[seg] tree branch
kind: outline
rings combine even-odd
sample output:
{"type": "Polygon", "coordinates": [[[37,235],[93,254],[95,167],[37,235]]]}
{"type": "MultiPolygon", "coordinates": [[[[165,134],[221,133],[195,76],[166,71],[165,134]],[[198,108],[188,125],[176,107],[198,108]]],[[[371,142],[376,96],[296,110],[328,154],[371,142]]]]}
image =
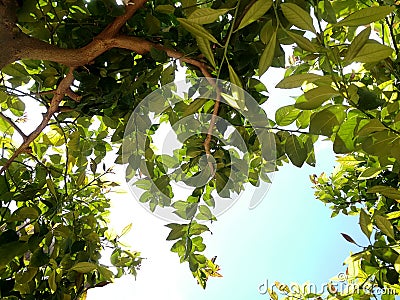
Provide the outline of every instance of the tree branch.
{"type": "Polygon", "coordinates": [[[104,52],[113,47],[110,45],[104,45],[104,42],[116,35],[124,24],[132,17],[134,13],[144,5],[149,0],[136,0],[128,5],[124,14],[115,18],[113,22],[108,25],[100,34],[95,37],[93,41],[86,46],[80,49],[64,49],[29,36],[21,32],[16,25],[15,6],[16,0],[0,0],[0,40],[7,45],[7,51],[0,52],[0,69],[8,64],[20,59],[29,59],[46,60],[60,63],[69,66],[75,67],[87,64],[104,52]]]}
{"type": "Polygon", "coordinates": [[[13,161],[22,153],[26,152],[29,147],[30,143],[34,141],[39,135],[47,125],[54,114],[58,111],[59,105],[73,81],[74,79],[73,72],[75,68],[70,68],[68,74],[61,81],[55,92],[53,97],[50,103],[50,105],[46,113],[44,114],[43,119],[39,126],[30,134],[26,138],[20,146],[7,161],[0,170],[0,174],[7,170],[13,161]]]}
{"type": "Polygon", "coordinates": [[[11,120],[12,119],[8,117],[1,112],[0,113],[0,117],[11,125],[19,134],[23,139],[24,141],[28,138],[27,137],[23,131],[11,120]]]}
{"type": "MultiPolygon", "coordinates": [[[[69,73],[61,82],[56,90],[45,92],[54,94],[47,112],[44,116],[40,125],[25,139],[23,143],[0,170],[0,174],[7,169],[19,154],[24,152],[28,148],[30,143],[36,138],[47,125],[54,114],[60,111],[59,105],[61,100],[67,95],[76,101],[80,100],[79,96],[74,93],[70,88],[74,78],[72,73],[75,68],[89,63],[97,57],[108,50],[114,48],[121,48],[130,50],[140,54],[144,54],[150,52],[152,47],[165,52],[169,57],[177,59],[197,67],[212,86],[217,88],[215,79],[211,75],[206,64],[202,62],[186,56],[182,53],[174,50],[138,37],[132,36],[117,35],[122,26],[132,17],[135,12],[145,4],[148,0],[136,0],[125,7],[126,11],[124,15],[118,17],[87,45],[79,49],[63,49],[28,36],[19,32],[18,38],[13,37],[9,55],[5,61],[0,55],[0,68],[4,67],[5,62],[9,63],[19,59],[28,59],[47,60],[63,64],[70,67],[69,73]]],[[[207,155],[211,155],[209,146],[214,128],[220,102],[220,93],[218,88],[217,91],[217,97],[207,136],[204,145],[207,155]]],[[[0,18],[2,1],[8,0],[0,0],[0,18]]],[[[210,162],[210,167],[213,173],[215,172],[210,162]]]]}

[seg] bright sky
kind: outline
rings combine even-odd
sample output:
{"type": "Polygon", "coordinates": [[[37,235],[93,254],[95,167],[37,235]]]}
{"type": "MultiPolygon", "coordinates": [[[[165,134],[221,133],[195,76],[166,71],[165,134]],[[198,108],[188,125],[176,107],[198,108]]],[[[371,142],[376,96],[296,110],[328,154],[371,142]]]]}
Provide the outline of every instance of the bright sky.
{"type": "MultiPolygon", "coordinates": [[[[88,299],[109,299],[115,296],[122,300],[127,299],[189,299],[193,300],[202,299],[216,300],[225,299],[268,299],[268,295],[261,295],[258,291],[259,285],[268,282],[270,286],[276,281],[288,283],[293,282],[303,283],[308,281],[319,286],[346,269],[341,264],[351,251],[356,252],[358,248],[342,239],[340,232],[346,233],[362,243],[366,243],[359,230],[357,218],[340,216],[330,219],[331,211],[320,202],[314,198],[309,179],[310,174],[330,173],[335,165],[335,157],[328,142],[319,142],[316,149],[317,164],[315,168],[307,166],[299,169],[291,165],[284,166],[275,176],[271,187],[263,202],[254,210],[248,210],[248,199],[242,199],[210,226],[213,233],[206,236],[206,256],[211,257],[217,255],[217,262],[221,267],[222,278],[210,278],[206,291],[202,290],[190,273],[187,263],[180,264],[177,254],[169,252],[173,243],[165,240],[169,231],[164,222],[145,211],[133,198],[129,193],[112,196],[112,225],[119,233],[125,225],[133,223],[132,231],[123,239],[135,250],[140,251],[145,259],[136,280],[128,275],[112,284],[88,292],[88,299]]],[[[280,106],[293,103],[287,91],[277,90],[273,88],[282,77],[284,70],[270,69],[263,79],[270,93],[268,104],[268,111],[273,111],[280,106]]],[[[123,176],[119,181],[124,182],[123,176]]]]}

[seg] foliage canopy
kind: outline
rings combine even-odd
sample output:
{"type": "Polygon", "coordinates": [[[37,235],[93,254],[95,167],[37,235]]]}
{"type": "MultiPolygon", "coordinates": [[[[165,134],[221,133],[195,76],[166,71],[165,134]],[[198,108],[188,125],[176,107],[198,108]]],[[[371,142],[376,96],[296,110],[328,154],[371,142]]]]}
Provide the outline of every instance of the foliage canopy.
{"type": "MultiPolygon", "coordinates": [[[[119,242],[120,236],[111,235],[107,229],[109,201],[105,195],[115,184],[105,178],[113,169],[104,159],[108,153],[118,149],[116,163],[127,163],[127,178],[139,177],[136,186],[144,191],[141,200],[154,210],[158,207],[171,206],[183,221],[166,225],[172,230],[166,240],[176,241],[170,250],[179,254],[180,262],[187,262],[198,283],[205,288],[208,277],[221,276],[214,259],[208,259],[202,253],[205,249],[202,236],[210,228],[198,220],[215,220],[213,213],[216,195],[227,198],[243,190],[246,184],[257,186],[282,164],[288,162],[298,167],[315,164],[314,144],[320,136],[332,141],[334,150],[338,155],[338,166],[332,175],[311,176],[317,198],[331,205],[334,214],[359,214],[361,230],[372,242],[348,259],[348,282],[363,285],[367,282],[399,291],[400,257],[399,238],[400,108],[398,99],[400,74],[398,2],[393,0],[370,1],[334,0],[226,0],[198,2],[194,0],[126,1],[124,6],[112,0],[74,0],[62,1],[40,0],[2,0],[0,4],[0,41],[8,47],[0,53],[1,82],[0,93],[1,168],[0,173],[0,292],[3,299],[79,299],[90,288],[103,286],[125,273],[135,274],[141,263],[140,253],[125,248],[119,242]],[[146,96],[174,80],[179,63],[185,65],[187,80],[205,77],[212,88],[215,100],[193,96],[203,87],[194,85],[187,98],[171,103],[178,96],[171,94],[147,107],[137,119],[147,129],[131,136],[133,146],[141,139],[146,149],[127,156],[122,144],[130,116],[146,96]],[[268,105],[266,88],[259,78],[271,67],[287,67],[285,78],[276,87],[284,89],[301,88],[303,92],[292,104],[278,109],[273,120],[254,125],[240,111],[246,110],[255,115],[263,114],[260,104],[268,105]],[[156,114],[160,122],[172,125],[191,114],[199,123],[203,114],[209,114],[208,131],[195,131],[189,138],[182,140],[182,148],[171,156],[158,155],[154,150],[153,137],[160,125],[151,123],[156,114]],[[198,176],[202,156],[206,158],[209,181],[193,189],[193,193],[185,200],[169,202],[173,195],[171,181],[198,176]],[[44,110],[41,123],[27,135],[18,125],[25,121],[25,101],[37,101],[44,110]],[[235,131],[227,140],[239,149],[227,149],[224,143],[213,135],[214,128],[226,134],[230,125],[235,131]],[[114,272],[99,262],[101,249],[108,246],[113,248],[111,260],[114,272]],[[240,157],[249,167],[243,175],[232,162],[232,157],[240,157]],[[283,49],[285,45],[295,45],[287,63],[283,49]],[[220,86],[217,80],[230,81],[233,85],[220,86]],[[250,106],[246,96],[256,99],[256,106],[250,106]],[[239,148],[235,138],[244,141],[245,149],[239,148]],[[169,176],[179,165],[181,172],[169,176]],[[263,147],[264,143],[274,146],[267,151],[263,147]]],[[[326,297],[369,299],[370,295],[364,291],[343,296],[332,290],[326,297]]],[[[292,295],[287,286],[277,283],[276,287],[289,297],[310,297],[319,295],[292,295]]],[[[356,243],[350,236],[343,234],[347,242],[356,243]]],[[[277,293],[270,289],[271,298],[278,298],[277,293]]]]}

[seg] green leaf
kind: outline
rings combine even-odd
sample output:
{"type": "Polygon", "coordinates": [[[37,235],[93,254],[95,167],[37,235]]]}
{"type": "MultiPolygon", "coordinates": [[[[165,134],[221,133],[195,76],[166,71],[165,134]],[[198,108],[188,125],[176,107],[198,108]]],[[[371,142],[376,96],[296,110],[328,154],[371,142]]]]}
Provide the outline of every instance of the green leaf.
{"type": "Polygon", "coordinates": [[[38,210],[32,207],[23,207],[16,209],[12,216],[12,219],[14,219],[18,221],[24,221],[27,219],[34,220],[38,218],[39,217],[39,213],[38,210]]]}
{"type": "Polygon", "coordinates": [[[363,141],[362,145],[362,149],[366,152],[373,155],[382,156],[388,156],[390,153],[391,147],[394,141],[398,140],[398,136],[394,133],[388,130],[384,130],[384,131],[372,133],[368,138],[363,141]]]}
{"type": "Polygon", "coordinates": [[[159,20],[154,16],[152,14],[148,13],[146,16],[144,23],[146,30],[149,35],[155,34],[159,32],[161,28],[161,24],[159,20]]]}
{"type": "Polygon", "coordinates": [[[196,36],[196,38],[197,44],[202,54],[204,55],[214,68],[216,68],[216,64],[213,51],[212,51],[209,40],[205,38],[198,36],[196,36]]]}
{"type": "Polygon", "coordinates": [[[230,95],[223,93],[221,93],[221,96],[226,100],[228,104],[234,108],[239,110],[244,108],[244,99],[236,98],[230,95]]]}
{"type": "Polygon", "coordinates": [[[189,21],[189,20],[182,18],[177,18],[177,19],[184,28],[191,33],[196,37],[199,36],[208,40],[214,43],[219,44],[217,40],[212,36],[212,34],[200,25],[189,21]]]}
{"type": "Polygon", "coordinates": [[[184,257],[185,261],[189,256],[191,252],[192,254],[192,248],[193,244],[192,241],[189,236],[186,236],[185,249],[186,249],[185,252],[184,257]]]}
{"type": "Polygon", "coordinates": [[[158,12],[169,15],[173,14],[175,10],[175,7],[171,5],[159,5],[157,6],[156,6],[155,10],[158,12]]]}
{"type": "Polygon", "coordinates": [[[384,59],[391,56],[394,50],[391,47],[384,45],[372,40],[369,40],[358,52],[356,56],[351,60],[355,62],[367,63],[376,62],[384,59]]]}
{"type": "Polygon", "coordinates": [[[367,193],[379,193],[389,198],[400,201],[400,191],[397,189],[390,186],[377,185],[372,187],[367,190],[367,193]]]}
{"type": "Polygon", "coordinates": [[[295,166],[300,167],[301,167],[307,158],[307,152],[305,147],[302,141],[298,136],[294,135],[290,135],[286,140],[285,145],[285,151],[287,154],[290,160],[295,166]]]}
{"type": "Polygon", "coordinates": [[[76,264],[71,268],[70,269],[71,271],[75,271],[79,273],[88,273],[96,269],[97,267],[97,265],[93,263],[87,262],[79,262],[76,264]]]}
{"type": "Polygon", "coordinates": [[[229,74],[230,80],[233,85],[231,85],[231,89],[233,97],[237,99],[240,99],[239,103],[243,103],[243,107],[241,107],[243,110],[245,100],[244,91],[242,88],[242,83],[239,77],[234,70],[230,64],[228,64],[229,74]]]}
{"type": "Polygon", "coordinates": [[[2,68],[2,72],[13,77],[18,78],[25,78],[30,75],[29,74],[26,70],[21,64],[17,63],[12,63],[14,64],[10,64],[2,68]]]}
{"type": "Polygon", "coordinates": [[[260,37],[261,41],[265,44],[268,44],[268,42],[271,38],[275,30],[273,26],[272,19],[265,23],[265,24],[261,30],[260,33],[260,37]]]}
{"type": "Polygon", "coordinates": [[[334,9],[331,3],[330,4],[330,0],[324,0],[324,12],[325,20],[329,23],[333,24],[337,23],[336,14],[334,9]]]}
{"type": "Polygon", "coordinates": [[[281,107],[276,111],[275,116],[275,122],[280,126],[286,126],[292,124],[297,118],[301,112],[302,111],[294,107],[294,105],[289,105],[281,107]]]}
{"type": "Polygon", "coordinates": [[[270,0],[257,0],[249,9],[245,14],[242,19],[236,31],[241,29],[245,27],[253,22],[257,20],[265,14],[271,7],[274,1],[270,0]]]}
{"type": "Polygon", "coordinates": [[[360,211],[359,224],[362,231],[368,238],[370,238],[372,231],[373,228],[370,216],[362,209],[360,211]]]}
{"type": "Polygon", "coordinates": [[[368,27],[358,34],[354,39],[348,49],[345,58],[344,56],[344,61],[351,61],[356,57],[359,52],[364,46],[369,39],[371,32],[371,27],[368,26],[368,27]]]}
{"type": "Polygon", "coordinates": [[[186,234],[187,226],[188,225],[182,224],[177,224],[173,223],[171,224],[165,225],[170,228],[171,228],[171,231],[167,237],[166,240],[175,240],[181,238],[186,234]]]}
{"type": "Polygon", "coordinates": [[[367,179],[374,178],[382,172],[383,170],[382,168],[370,167],[369,167],[366,169],[359,175],[358,180],[363,180],[367,179]]]}
{"type": "Polygon", "coordinates": [[[345,116],[345,113],[342,108],[338,107],[330,107],[312,115],[310,121],[310,130],[309,128],[310,133],[316,134],[320,135],[331,136],[332,134],[339,126],[342,123],[345,116]]]}
{"type": "Polygon", "coordinates": [[[161,155],[162,163],[168,168],[174,168],[178,166],[179,164],[179,160],[175,157],[174,157],[164,154],[161,155]]]}
{"type": "Polygon", "coordinates": [[[306,38],[300,35],[294,33],[290,31],[285,30],[285,31],[290,38],[301,48],[304,50],[311,52],[318,52],[318,45],[315,44],[306,38]]]}
{"type": "Polygon", "coordinates": [[[299,102],[296,101],[295,106],[294,104],[295,107],[300,109],[307,110],[315,109],[319,107],[326,101],[332,98],[333,97],[340,95],[340,93],[331,87],[329,86],[321,86],[310,90],[305,93],[304,92],[304,97],[300,97],[298,98],[299,102]]]}
{"type": "Polygon", "coordinates": [[[358,135],[361,136],[366,136],[370,134],[375,132],[379,132],[387,129],[382,123],[380,120],[376,119],[372,119],[362,127],[361,128],[358,132],[358,135]]]}
{"type": "Polygon", "coordinates": [[[202,8],[198,8],[200,9],[196,9],[193,13],[192,12],[188,18],[189,21],[193,23],[200,24],[209,24],[214,22],[222,15],[226,14],[230,9],[220,9],[202,8]]]}
{"type": "Polygon", "coordinates": [[[306,82],[311,83],[317,80],[322,78],[322,76],[317,74],[310,73],[306,73],[304,74],[295,74],[287,77],[281,80],[276,86],[276,88],[286,89],[297,88],[295,87],[300,87],[306,82]]]}
{"type": "Polygon", "coordinates": [[[191,102],[190,105],[184,110],[183,115],[185,117],[191,115],[199,111],[199,109],[203,107],[203,105],[210,99],[202,98],[198,98],[191,102]]]}
{"type": "Polygon", "coordinates": [[[313,21],[310,14],[297,5],[293,3],[282,3],[281,6],[282,11],[287,20],[298,28],[311,31],[311,32],[316,33],[316,31],[313,25],[313,21]]]}
{"type": "Polygon", "coordinates": [[[375,221],[376,226],[386,235],[391,238],[394,239],[394,231],[393,227],[391,223],[386,217],[379,215],[374,215],[373,218],[375,221]]]}
{"type": "Polygon", "coordinates": [[[386,16],[390,13],[394,11],[395,7],[393,6],[373,6],[375,7],[370,7],[359,10],[353,13],[346,17],[342,20],[335,24],[335,26],[358,26],[367,25],[373,22],[380,20],[386,16]]]}
{"type": "Polygon", "coordinates": [[[57,290],[56,275],[56,270],[52,270],[52,271],[49,276],[48,280],[49,286],[51,290],[52,294],[53,293],[57,290]]]}
{"type": "Polygon", "coordinates": [[[242,88],[242,83],[239,77],[234,70],[230,64],[228,64],[229,74],[230,80],[233,84],[237,85],[237,86],[242,88]]]}
{"type": "Polygon", "coordinates": [[[360,116],[358,110],[352,110],[348,112],[347,120],[345,120],[341,125],[335,137],[334,144],[334,152],[339,154],[340,153],[348,153],[354,150],[355,145],[354,144],[355,129],[357,126],[359,121],[358,119],[360,116]]]}
{"type": "Polygon", "coordinates": [[[400,255],[399,255],[396,260],[394,264],[394,267],[397,273],[400,273],[400,255]]]}
{"type": "Polygon", "coordinates": [[[277,36],[276,30],[272,35],[272,36],[270,40],[266,46],[260,58],[259,65],[259,76],[262,76],[268,69],[271,65],[275,54],[276,42],[276,34],[277,36]]]}

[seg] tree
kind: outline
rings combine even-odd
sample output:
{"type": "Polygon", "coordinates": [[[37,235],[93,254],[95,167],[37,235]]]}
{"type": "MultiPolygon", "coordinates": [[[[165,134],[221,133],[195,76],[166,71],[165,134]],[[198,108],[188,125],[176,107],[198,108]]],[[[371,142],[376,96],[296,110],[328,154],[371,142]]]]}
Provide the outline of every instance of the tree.
{"type": "MultiPolygon", "coordinates": [[[[219,197],[231,198],[250,184],[258,186],[285,161],[298,166],[315,164],[313,145],[320,135],[332,140],[334,151],[340,155],[339,170],[329,178],[325,176],[315,178],[317,199],[333,204],[334,213],[359,213],[361,230],[370,237],[373,230],[375,242],[352,259],[361,265],[354,274],[356,280],[367,278],[382,287],[398,287],[399,273],[398,242],[399,105],[397,98],[399,85],[397,1],[306,1],[238,0],[203,2],[193,1],[126,1],[124,6],[110,0],[80,1],[4,0],[0,2],[0,39],[8,48],[0,54],[0,65],[2,72],[0,124],[2,135],[2,153],[0,174],[1,208],[0,289],[3,299],[79,299],[90,288],[102,286],[126,272],[135,274],[141,263],[140,253],[127,250],[118,242],[119,236],[111,236],[107,230],[108,201],[103,192],[115,186],[104,177],[113,170],[103,162],[106,155],[119,147],[116,163],[127,163],[127,179],[135,179],[134,187],[142,190],[140,200],[153,210],[170,206],[180,221],[166,225],[172,230],[166,239],[175,241],[171,250],[179,255],[181,262],[188,262],[192,274],[203,288],[210,276],[221,276],[215,261],[201,254],[205,248],[201,235],[210,229],[201,220],[216,220],[213,210],[219,197]],[[302,88],[304,93],[291,105],[279,108],[274,121],[266,119],[260,105],[267,101],[266,88],[259,79],[270,67],[285,67],[285,56],[282,46],[296,44],[285,78],[278,84],[279,88],[302,88]],[[169,123],[174,129],[183,147],[171,155],[158,155],[154,150],[153,138],[161,123],[169,123]],[[46,111],[39,126],[27,135],[18,124],[24,121],[24,101],[38,101],[46,111]],[[190,89],[182,96],[173,88],[159,89],[175,79],[178,62],[185,65],[190,89]],[[194,189],[186,200],[173,201],[172,183],[181,180],[194,189]],[[117,274],[99,263],[100,251],[105,245],[113,248],[111,262],[118,270],[117,274]],[[188,117],[193,128],[182,129],[180,121],[188,117]],[[28,94],[19,87],[30,85],[28,94]],[[153,101],[142,102],[149,95],[153,95],[153,101]]],[[[343,235],[350,242],[355,242],[351,237],[343,235]]]]}

